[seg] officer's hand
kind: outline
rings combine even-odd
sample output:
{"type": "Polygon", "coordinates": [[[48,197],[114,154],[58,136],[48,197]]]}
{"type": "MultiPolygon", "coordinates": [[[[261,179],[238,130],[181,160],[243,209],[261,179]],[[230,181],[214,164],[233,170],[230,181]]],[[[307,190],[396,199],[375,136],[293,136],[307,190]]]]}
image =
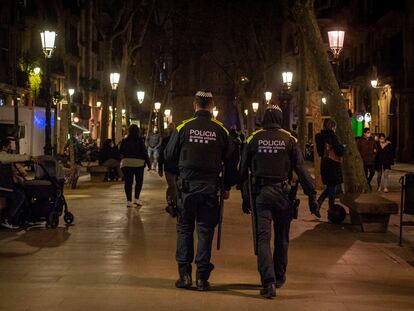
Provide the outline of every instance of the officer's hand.
{"type": "Polygon", "coordinates": [[[228,200],[230,197],[230,191],[225,191],[223,194],[223,198],[224,200],[228,200]]]}
{"type": "Polygon", "coordinates": [[[313,213],[316,217],[320,218],[321,217],[320,212],[320,206],[317,200],[316,201],[316,197],[309,197],[309,208],[312,215],[313,213]]]}
{"type": "Polygon", "coordinates": [[[250,214],[251,212],[250,204],[248,200],[243,200],[242,203],[242,210],[244,214],[250,214]]]}

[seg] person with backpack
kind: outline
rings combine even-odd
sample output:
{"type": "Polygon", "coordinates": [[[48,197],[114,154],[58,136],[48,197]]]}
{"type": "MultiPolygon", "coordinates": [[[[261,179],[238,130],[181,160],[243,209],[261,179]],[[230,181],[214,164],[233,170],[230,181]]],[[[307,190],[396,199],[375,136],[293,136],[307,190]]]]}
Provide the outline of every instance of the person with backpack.
{"type": "Polygon", "coordinates": [[[325,199],[329,197],[329,209],[334,206],[337,193],[340,186],[343,182],[342,169],[342,157],[345,151],[345,146],[339,143],[337,135],[335,134],[336,126],[336,122],[330,119],[325,119],[324,121],[323,128],[320,133],[316,134],[315,138],[318,155],[321,157],[321,164],[320,168],[322,181],[326,188],[320,195],[318,199],[320,207],[325,200],[325,199]]]}

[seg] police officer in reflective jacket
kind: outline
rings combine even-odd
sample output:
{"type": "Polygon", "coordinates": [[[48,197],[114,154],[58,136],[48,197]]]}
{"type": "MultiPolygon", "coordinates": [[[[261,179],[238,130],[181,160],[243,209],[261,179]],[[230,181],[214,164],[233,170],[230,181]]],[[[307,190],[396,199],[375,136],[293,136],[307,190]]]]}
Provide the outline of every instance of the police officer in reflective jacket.
{"type": "Polygon", "coordinates": [[[276,296],[276,288],[282,287],[286,279],[285,275],[286,271],[290,224],[292,219],[292,207],[289,194],[291,186],[289,181],[293,171],[296,173],[305,193],[309,198],[310,212],[319,217],[319,206],[316,199],[316,194],[313,181],[310,175],[303,165],[303,157],[295,137],[281,128],[283,113],[279,106],[270,105],[265,112],[262,123],[263,129],[254,132],[247,140],[241,160],[240,174],[242,182],[248,181],[250,173],[252,199],[252,205],[243,203],[243,212],[247,213],[254,212],[256,234],[254,238],[256,243],[258,268],[263,288],[260,293],[263,297],[271,299],[276,296]],[[274,252],[272,256],[270,243],[272,232],[272,221],[274,230],[274,252]]]}
{"type": "Polygon", "coordinates": [[[238,154],[229,136],[227,129],[218,121],[212,118],[211,112],[214,106],[212,93],[208,91],[200,91],[196,93],[194,104],[195,116],[185,121],[176,128],[165,150],[165,161],[178,164],[179,172],[177,183],[178,191],[177,210],[178,214],[177,221],[177,239],[176,260],[178,264],[179,278],[175,285],[179,288],[190,288],[192,284],[192,264],[194,257],[194,248],[193,231],[197,230],[198,241],[195,262],[197,267],[196,276],[196,288],[201,291],[208,290],[210,286],[208,281],[210,274],[214,267],[210,260],[214,231],[219,219],[219,201],[220,185],[224,185],[224,199],[228,199],[230,187],[237,182],[237,174],[238,154]],[[224,181],[220,182],[219,177],[224,165],[224,181]]]}

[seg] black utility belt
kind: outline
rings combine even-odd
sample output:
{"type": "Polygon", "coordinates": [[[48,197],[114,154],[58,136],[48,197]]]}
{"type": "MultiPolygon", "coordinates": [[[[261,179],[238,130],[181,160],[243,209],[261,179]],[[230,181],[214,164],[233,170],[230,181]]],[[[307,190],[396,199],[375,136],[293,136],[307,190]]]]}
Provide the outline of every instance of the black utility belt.
{"type": "Polygon", "coordinates": [[[217,187],[220,183],[220,179],[218,180],[212,179],[198,180],[200,179],[195,180],[191,180],[179,178],[177,178],[177,186],[178,190],[184,192],[188,192],[190,188],[190,185],[194,187],[198,186],[209,185],[217,185],[217,187]]]}
{"type": "Polygon", "coordinates": [[[289,183],[288,179],[285,179],[281,180],[277,178],[261,177],[253,177],[252,181],[253,183],[254,184],[258,186],[268,186],[268,185],[284,187],[289,183]]]}

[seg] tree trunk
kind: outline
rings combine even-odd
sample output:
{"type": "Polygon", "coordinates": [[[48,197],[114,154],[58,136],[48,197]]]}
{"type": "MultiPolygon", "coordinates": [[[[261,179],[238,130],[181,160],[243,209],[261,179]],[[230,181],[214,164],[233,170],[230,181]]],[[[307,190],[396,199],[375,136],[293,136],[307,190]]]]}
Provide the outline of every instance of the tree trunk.
{"type": "Polygon", "coordinates": [[[129,59],[128,43],[123,45],[123,50],[121,62],[120,75],[120,79],[117,91],[117,100],[116,108],[117,106],[116,115],[116,141],[119,142],[122,140],[122,109],[126,109],[126,86],[128,79],[128,70],[130,57],[129,59]]]}
{"type": "Polygon", "coordinates": [[[329,97],[329,109],[330,115],[334,118],[337,123],[337,133],[340,141],[348,146],[344,157],[343,168],[345,191],[351,193],[369,192],[367,181],[363,169],[363,163],[357,148],[346,107],[336,78],[328,58],[326,50],[312,6],[309,0],[303,1],[297,1],[293,10],[300,30],[304,38],[310,54],[310,58],[313,69],[318,73],[318,80],[324,91],[329,97]]]}
{"type": "Polygon", "coordinates": [[[307,87],[307,79],[308,73],[306,63],[306,52],[304,43],[303,38],[300,38],[299,41],[300,57],[301,73],[299,91],[299,121],[298,134],[300,146],[302,153],[305,153],[306,143],[306,111],[307,95],[306,91],[307,87]]]}
{"type": "Polygon", "coordinates": [[[104,38],[104,68],[103,95],[104,97],[102,102],[102,106],[101,129],[101,142],[105,141],[109,137],[108,133],[109,123],[109,106],[111,106],[111,90],[109,80],[109,75],[111,71],[112,61],[112,40],[108,39],[109,38],[104,38]]]}

